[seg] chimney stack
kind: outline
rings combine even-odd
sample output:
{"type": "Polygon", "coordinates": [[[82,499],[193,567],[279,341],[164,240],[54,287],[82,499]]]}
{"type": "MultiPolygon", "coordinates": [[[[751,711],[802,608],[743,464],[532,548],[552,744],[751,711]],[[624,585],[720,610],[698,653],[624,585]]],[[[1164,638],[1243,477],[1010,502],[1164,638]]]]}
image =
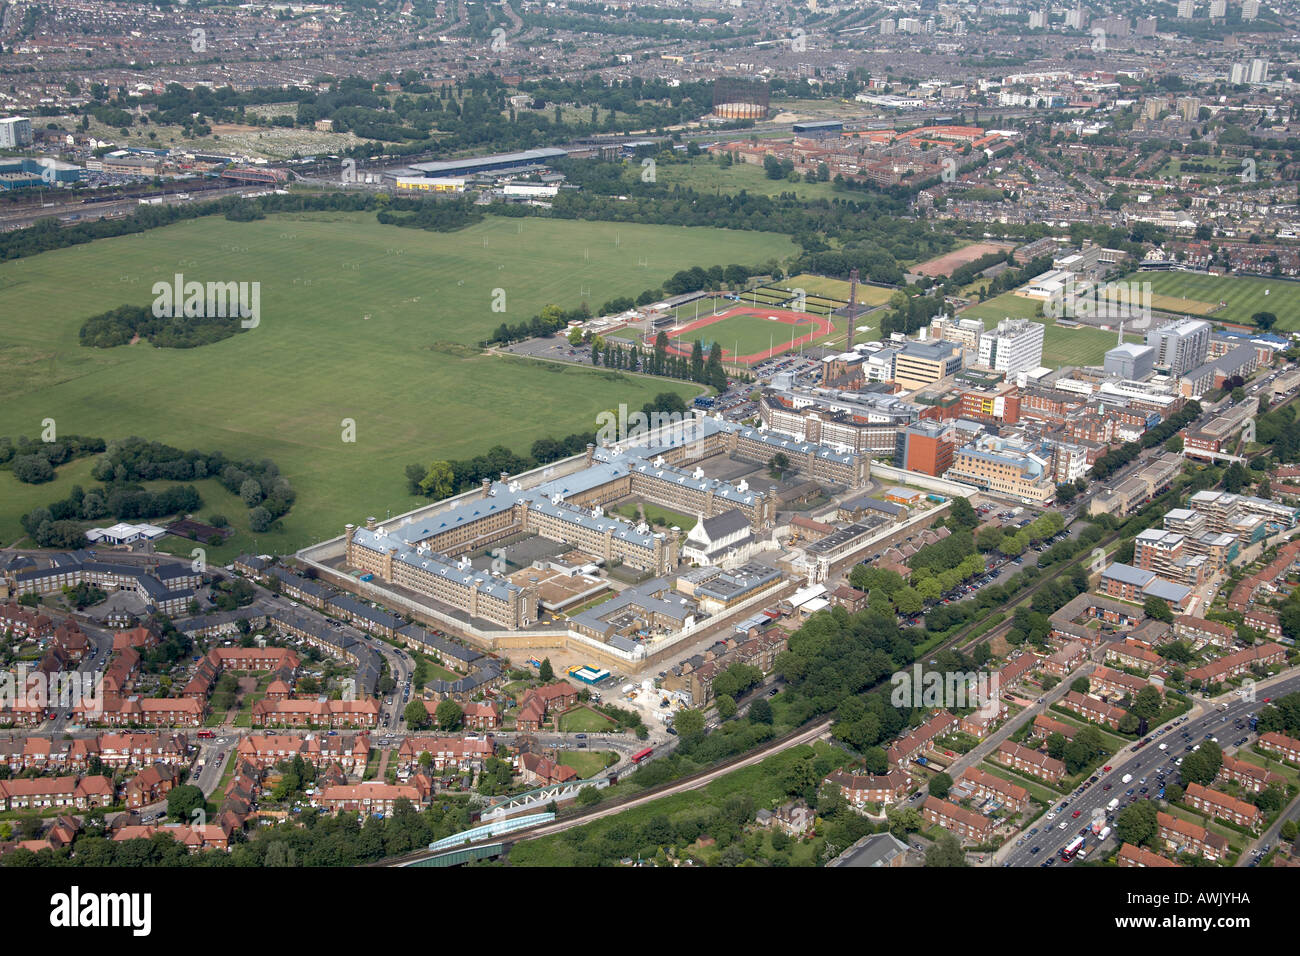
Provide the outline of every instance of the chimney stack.
{"type": "Polygon", "coordinates": [[[853,348],[857,313],[857,288],[859,277],[859,270],[855,268],[850,270],[850,295],[845,352],[851,352],[853,348]]]}

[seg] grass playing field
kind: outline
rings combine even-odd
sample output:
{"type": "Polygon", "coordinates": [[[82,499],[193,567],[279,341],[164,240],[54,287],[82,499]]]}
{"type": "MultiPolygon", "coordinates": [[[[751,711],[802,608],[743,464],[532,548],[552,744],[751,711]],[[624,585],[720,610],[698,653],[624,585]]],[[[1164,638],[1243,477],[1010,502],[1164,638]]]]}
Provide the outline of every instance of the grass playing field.
{"type": "MultiPolygon", "coordinates": [[[[794,193],[802,202],[821,199],[830,200],[838,196],[829,182],[807,183],[802,178],[796,183],[785,178],[774,180],[767,177],[764,167],[742,163],[723,166],[721,162],[698,156],[687,163],[660,163],[656,169],[656,182],[669,188],[679,186],[712,195],[732,195],[744,191],[750,194],[775,197],[783,193],[794,193]]],[[[629,174],[639,177],[641,173],[640,167],[634,164],[629,174]]]]}
{"type": "Polygon", "coordinates": [[[1251,315],[1262,311],[1273,312],[1277,317],[1276,329],[1286,331],[1300,331],[1300,282],[1269,278],[1229,276],[1215,276],[1177,272],[1141,272],[1128,277],[1122,281],[1150,281],[1153,295],[1153,306],[1179,311],[1227,322],[1251,324],[1251,315]],[[1227,303],[1221,309],[1219,302],[1227,303]]]}
{"type": "Polygon", "coordinates": [[[669,342],[683,354],[688,354],[696,341],[702,342],[706,356],[715,343],[722,344],[724,361],[752,363],[772,355],[811,344],[812,340],[801,342],[805,337],[831,334],[829,321],[819,317],[777,309],[739,305],[729,310],[717,322],[705,317],[699,321],[705,325],[697,327],[688,326],[676,333],[669,333],[669,342]]]}
{"type": "MultiPolygon", "coordinates": [[[[775,303],[787,301],[785,294],[768,288],[758,290],[757,306],[752,292],[746,294],[741,304],[721,296],[699,300],[677,307],[674,318],[679,326],[684,326],[717,313],[740,307],[755,308],[760,312],[774,308],[781,310],[775,303]]],[[[846,320],[809,311],[809,318],[829,321],[834,331],[826,335],[819,335],[814,341],[803,346],[837,344],[844,340],[846,320]]],[[[746,338],[752,338],[760,347],[757,351],[765,351],[770,341],[777,351],[781,351],[781,342],[773,329],[765,326],[758,332],[750,331],[746,338]]],[[[859,315],[858,328],[878,328],[878,321],[873,324],[868,316],[859,315]]],[[[720,331],[715,337],[722,342],[728,354],[737,346],[736,337],[729,346],[725,337],[720,331]]],[[[789,351],[790,331],[787,327],[785,334],[786,351],[789,351]]],[[[713,337],[700,332],[701,341],[712,341],[713,337]]],[[[864,333],[858,336],[859,342],[870,336],[864,333]]],[[[742,343],[741,354],[753,354],[745,352],[742,343]]],[[[671,339],[673,333],[669,328],[668,333],[671,339]]],[[[693,343],[694,337],[685,340],[693,343]]],[[[805,328],[804,335],[812,327],[805,328]]]]}
{"type": "MultiPolygon", "coordinates": [[[[1043,323],[1046,327],[1044,339],[1043,365],[1052,368],[1067,365],[1101,365],[1106,351],[1118,345],[1117,333],[1082,327],[1074,328],[1057,326],[1052,319],[1039,316],[1040,301],[1005,293],[987,301],[971,306],[961,312],[960,317],[984,319],[986,328],[992,329],[1004,318],[1029,318],[1043,323]]],[[[1142,336],[1125,335],[1126,342],[1142,342],[1142,336]]]]}
{"type": "MultiPolygon", "coordinates": [[[[625,402],[638,408],[660,390],[694,396],[697,386],[549,363],[457,352],[457,344],[478,342],[500,323],[525,321],[550,302],[572,309],[584,296],[594,308],[615,295],[633,295],[692,265],[759,262],[794,250],[787,237],[759,233],[676,227],[491,218],[457,233],[441,234],[383,226],[366,214],[309,214],[240,224],[213,217],[0,264],[0,435],[39,434],[43,418],[55,418],[59,431],[112,438],[138,435],[178,445],[274,459],[298,490],[298,501],[281,530],[256,537],[259,551],[291,551],[370,514],[401,513],[419,502],[406,494],[403,467],[410,462],[473,456],[498,443],[525,454],[535,439],[591,428],[597,411],[625,402]],[[155,281],[168,281],[176,271],[196,280],[261,282],[261,325],[224,341],[192,350],[156,349],[145,344],[93,351],[78,344],[78,330],[86,317],[122,304],[149,305],[155,281]],[[505,290],[505,313],[491,311],[494,289],[505,290]],[[343,442],[343,420],[355,421],[355,442],[343,442]]],[[[67,467],[56,481],[33,489],[0,472],[0,541],[15,541],[23,511],[65,496],[75,480],[89,487],[89,463],[67,467]]],[[[246,511],[230,500],[206,501],[199,518],[221,511],[239,532],[211,560],[253,546],[246,511]]]]}
{"type": "MultiPolygon", "coordinates": [[[[808,295],[820,295],[847,302],[849,297],[850,283],[845,280],[807,274],[800,274],[781,281],[775,285],[788,290],[803,288],[808,295]]],[[[884,305],[889,302],[894,290],[859,283],[857,294],[859,305],[874,306],[884,305]]]]}

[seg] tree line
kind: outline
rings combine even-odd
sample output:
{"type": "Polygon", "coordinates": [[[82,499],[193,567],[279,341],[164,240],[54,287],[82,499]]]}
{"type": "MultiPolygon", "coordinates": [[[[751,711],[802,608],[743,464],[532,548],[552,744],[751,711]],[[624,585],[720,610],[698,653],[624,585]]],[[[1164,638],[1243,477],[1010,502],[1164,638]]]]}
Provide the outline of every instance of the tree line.
{"type": "Polygon", "coordinates": [[[39,441],[20,436],[15,440],[5,436],[0,438],[0,467],[7,465],[18,481],[31,484],[44,483],[54,479],[56,467],[76,459],[103,452],[106,444],[102,438],[74,435],[68,435],[48,441],[39,441]]]}
{"type": "Polygon", "coordinates": [[[223,340],[245,330],[242,326],[236,303],[229,316],[155,316],[151,308],[124,305],[88,318],[79,330],[79,340],[84,347],[109,348],[130,344],[137,336],[160,348],[193,348],[223,340]]]}

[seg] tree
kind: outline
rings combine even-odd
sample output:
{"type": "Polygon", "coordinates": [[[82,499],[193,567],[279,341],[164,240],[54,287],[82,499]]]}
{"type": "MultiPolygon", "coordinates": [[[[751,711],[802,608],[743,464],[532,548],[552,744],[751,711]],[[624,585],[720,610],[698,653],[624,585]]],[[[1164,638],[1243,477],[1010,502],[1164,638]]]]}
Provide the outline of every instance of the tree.
{"type": "Polygon", "coordinates": [[[766,698],[760,698],[751,703],[748,713],[748,718],[750,722],[772,725],[774,719],[772,709],[770,704],[766,698]]]}
{"type": "Polygon", "coordinates": [[[451,496],[455,490],[455,478],[451,464],[443,459],[431,463],[423,478],[419,481],[419,488],[424,495],[440,500],[451,496]]]}
{"type": "Polygon", "coordinates": [[[953,781],[950,775],[945,772],[940,772],[931,779],[929,786],[929,794],[939,799],[946,799],[953,785],[953,781]]]}
{"type": "Polygon", "coordinates": [[[699,709],[683,709],[677,713],[673,721],[674,727],[682,737],[689,738],[702,736],[704,732],[705,720],[703,711],[699,709]]]}
{"type": "Polygon", "coordinates": [[[408,727],[413,730],[425,730],[431,725],[432,720],[423,701],[413,700],[406,705],[403,715],[408,727]]]}
{"type": "Polygon", "coordinates": [[[539,679],[545,683],[553,682],[554,678],[553,667],[547,656],[541,663],[539,669],[539,679]]]}
{"type": "Polygon", "coordinates": [[[1173,453],[1181,453],[1184,449],[1184,440],[1181,435],[1175,434],[1166,441],[1164,446],[1166,451],[1173,453]]]}
{"type": "Polygon", "coordinates": [[[1275,325],[1277,318],[1275,314],[1267,311],[1261,311],[1253,314],[1251,320],[1258,328],[1264,331],[1268,331],[1275,325]]]}
{"type": "Polygon", "coordinates": [[[1122,809],[1116,819],[1115,827],[1117,840],[1121,843],[1128,843],[1138,846],[1150,844],[1156,839],[1158,831],[1156,816],[1158,811],[1155,801],[1147,800],[1139,800],[1122,809]]]}
{"type": "Polygon", "coordinates": [[[205,807],[205,800],[202,790],[196,786],[187,784],[172,788],[167,795],[167,812],[169,818],[189,824],[193,819],[193,811],[205,807]]]}
{"type": "Polygon", "coordinates": [[[239,492],[241,498],[247,507],[253,507],[261,503],[264,497],[262,486],[256,479],[250,477],[241,484],[239,492]]]}
{"type": "Polygon", "coordinates": [[[1167,601],[1157,596],[1153,595],[1146,598],[1144,605],[1144,611],[1147,616],[1155,620],[1166,623],[1172,623],[1174,618],[1172,611],[1167,601]]]}
{"type": "Polygon", "coordinates": [[[916,589],[909,585],[904,587],[894,594],[892,599],[899,612],[905,615],[910,615],[918,613],[923,609],[924,605],[922,598],[916,589]]]}
{"type": "Polygon", "coordinates": [[[1248,480],[1248,475],[1246,471],[1239,462],[1233,462],[1226,471],[1223,478],[1223,484],[1226,491],[1235,494],[1241,491],[1241,489],[1248,480]]]}
{"type": "Polygon", "coordinates": [[[1054,759],[1060,760],[1063,756],[1068,742],[1067,738],[1059,732],[1053,732],[1047,736],[1045,743],[1048,756],[1054,759]]]}
{"type": "Polygon", "coordinates": [[[1082,676],[1071,682],[1071,690],[1080,694],[1087,694],[1090,689],[1090,681],[1086,676],[1082,676]]]}
{"type": "Polygon", "coordinates": [[[255,533],[261,533],[267,531],[270,527],[273,520],[271,515],[267,508],[260,505],[250,510],[249,515],[249,525],[251,530],[255,533]]]}
{"type": "Polygon", "coordinates": [[[576,803],[580,806],[591,806],[600,802],[602,798],[601,792],[595,786],[587,785],[581,788],[578,793],[576,799],[576,803]]]}
{"type": "Polygon", "coordinates": [[[1212,741],[1206,741],[1184,757],[1180,770],[1180,775],[1184,783],[1197,783],[1203,786],[1209,786],[1218,774],[1222,764],[1222,751],[1218,744],[1212,741]]]}
{"type": "Polygon", "coordinates": [[[951,499],[949,505],[948,523],[950,527],[956,527],[972,529],[979,524],[979,518],[968,499],[964,497],[956,496],[951,499]]]}
{"type": "Polygon", "coordinates": [[[440,729],[447,730],[454,730],[460,727],[465,712],[455,700],[445,699],[439,703],[435,711],[435,719],[440,729]]]}
{"type": "Polygon", "coordinates": [[[1147,685],[1140,690],[1136,696],[1130,709],[1138,717],[1150,720],[1156,717],[1160,712],[1163,702],[1160,692],[1155,686],[1147,685]]]}
{"type": "Polygon", "coordinates": [[[964,867],[968,865],[959,840],[950,832],[945,829],[940,829],[938,839],[926,850],[925,867],[964,867]]]}
{"type": "Polygon", "coordinates": [[[716,700],[716,705],[718,714],[721,719],[726,720],[731,719],[735,714],[737,710],[736,702],[734,698],[728,695],[721,695],[716,700]]]}

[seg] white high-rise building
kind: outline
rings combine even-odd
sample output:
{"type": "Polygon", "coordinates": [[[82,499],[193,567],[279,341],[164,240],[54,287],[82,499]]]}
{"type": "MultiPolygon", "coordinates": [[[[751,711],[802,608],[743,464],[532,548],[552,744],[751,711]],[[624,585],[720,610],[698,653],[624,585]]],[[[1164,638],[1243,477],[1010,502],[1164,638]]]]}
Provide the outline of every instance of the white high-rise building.
{"type": "Polygon", "coordinates": [[[1156,350],[1155,363],[1157,367],[1168,369],[1170,375],[1177,377],[1204,364],[1207,357],[1211,332],[1211,325],[1206,321],[1186,319],[1170,323],[1147,333],[1145,344],[1156,350]]]}
{"type": "Polygon", "coordinates": [[[0,148],[11,149],[23,148],[32,145],[33,137],[30,120],[22,117],[0,118],[0,148]]]}
{"type": "Polygon", "coordinates": [[[896,20],[889,18],[880,20],[880,35],[892,35],[896,33],[896,20]]]}
{"type": "Polygon", "coordinates": [[[1081,9],[1077,7],[1074,9],[1066,12],[1064,25],[1068,29],[1079,30],[1083,29],[1083,13],[1081,9]]]}
{"type": "Polygon", "coordinates": [[[1209,15],[1210,19],[1223,19],[1226,15],[1226,0],[1211,0],[1209,8],[1209,15]]]}
{"type": "Polygon", "coordinates": [[[1181,19],[1192,19],[1195,15],[1195,3],[1191,0],[1179,0],[1177,8],[1177,17],[1181,19]]]}
{"type": "Polygon", "coordinates": [[[1003,319],[995,329],[981,334],[979,338],[979,365],[1004,373],[1009,377],[1019,372],[1032,370],[1041,366],[1045,329],[1044,324],[1026,319],[1003,319]]]}
{"type": "Polygon", "coordinates": [[[1047,21],[1047,17],[1046,13],[1039,11],[1032,11],[1029,15],[1029,29],[1042,29],[1046,27],[1047,21]]]}
{"type": "Polygon", "coordinates": [[[1259,0],[1243,0],[1242,7],[1242,17],[1243,21],[1253,21],[1258,17],[1260,6],[1259,0]]]}
{"type": "Polygon", "coordinates": [[[1248,82],[1254,84],[1259,84],[1267,82],[1268,78],[1268,60],[1257,58],[1250,61],[1248,82]]]}
{"type": "Polygon", "coordinates": [[[1233,85],[1238,85],[1245,84],[1248,79],[1248,68],[1246,64],[1239,62],[1234,62],[1231,66],[1229,77],[1229,82],[1233,85]]]}

